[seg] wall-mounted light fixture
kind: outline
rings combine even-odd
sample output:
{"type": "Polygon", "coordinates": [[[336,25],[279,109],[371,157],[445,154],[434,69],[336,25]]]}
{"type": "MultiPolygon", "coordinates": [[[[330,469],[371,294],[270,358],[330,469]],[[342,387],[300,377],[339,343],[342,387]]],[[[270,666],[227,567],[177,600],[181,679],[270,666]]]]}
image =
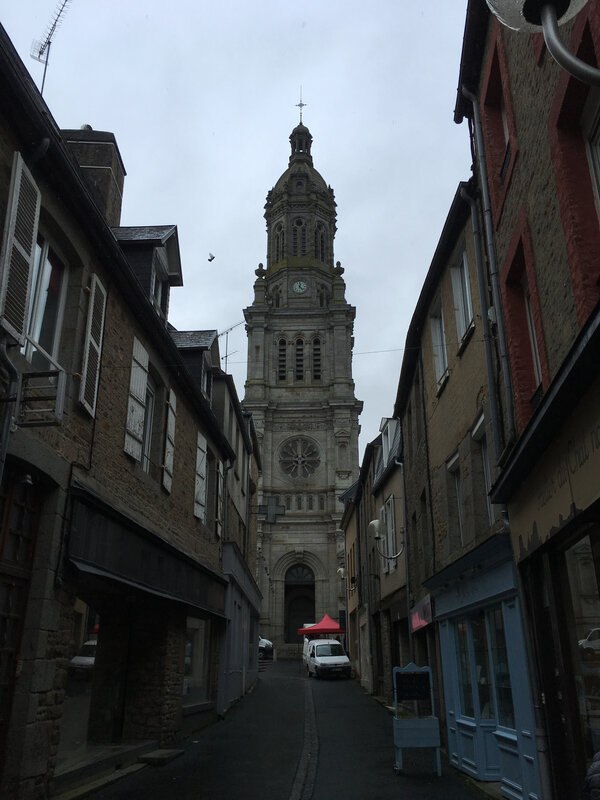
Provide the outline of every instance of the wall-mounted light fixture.
{"type": "Polygon", "coordinates": [[[382,552],[379,547],[379,541],[383,540],[384,538],[381,531],[381,520],[374,520],[370,522],[368,527],[371,531],[373,535],[377,552],[383,558],[387,560],[394,560],[401,556],[404,550],[404,528],[401,529],[403,543],[398,552],[393,555],[388,555],[382,552]]]}
{"type": "Polygon", "coordinates": [[[553,58],[567,72],[585,83],[600,87],[600,70],[586,63],[570,52],[561,40],[558,27],[572,19],[583,7],[588,0],[486,0],[488,6],[493,14],[506,26],[512,29],[529,33],[543,32],[546,45],[553,58]]]}

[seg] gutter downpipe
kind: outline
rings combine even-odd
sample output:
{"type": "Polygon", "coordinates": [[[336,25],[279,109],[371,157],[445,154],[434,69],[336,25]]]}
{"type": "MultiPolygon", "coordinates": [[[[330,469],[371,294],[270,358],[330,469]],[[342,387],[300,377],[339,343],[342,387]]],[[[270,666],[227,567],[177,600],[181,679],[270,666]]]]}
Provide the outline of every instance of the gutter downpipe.
{"type": "Polygon", "coordinates": [[[364,487],[361,487],[361,518],[364,549],[364,561],[362,567],[365,573],[361,573],[361,581],[365,588],[366,623],[367,627],[367,660],[368,674],[367,678],[369,685],[368,690],[370,694],[374,694],[373,655],[373,642],[372,631],[370,585],[367,532],[368,528],[366,520],[366,508],[364,487]],[[362,579],[364,575],[364,582],[362,579]]]}
{"type": "Polygon", "coordinates": [[[407,622],[409,649],[409,656],[410,662],[414,662],[414,650],[412,629],[411,622],[411,600],[409,580],[409,557],[408,534],[406,490],[404,462],[395,458],[394,463],[401,471],[401,481],[403,497],[402,507],[403,519],[405,566],[406,596],[407,618],[407,622]]]}
{"type": "Polygon", "coordinates": [[[482,316],[483,337],[485,350],[487,378],[490,401],[492,427],[496,460],[498,463],[501,453],[501,446],[496,378],[494,374],[490,330],[483,264],[483,257],[481,245],[481,232],[479,224],[479,217],[477,211],[477,201],[462,187],[460,193],[462,199],[470,205],[475,249],[476,266],[482,316]]]}
{"type": "Polygon", "coordinates": [[[505,331],[501,310],[501,300],[498,271],[495,252],[495,242],[486,164],[480,112],[476,96],[463,85],[460,91],[471,103],[473,111],[473,120],[478,163],[480,172],[485,234],[490,272],[490,278],[493,300],[496,312],[496,323],[498,331],[498,337],[507,423],[508,441],[513,442],[515,435],[515,427],[512,403],[512,386],[505,331]]]}
{"type": "Polygon", "coordinates": [[[6,370],[9,376],[6,397],[0,401],[1,410],[0,415],[1,422],[0,427],[0,485],[2,482],[4,469],[8,447],[9,438],[13,419],[12,408],[17,399],[17,393],[19,377],[19,373],[8,356],[6,339],[6,335],[2,334],[0,340],[0,363],[6,370]]]}

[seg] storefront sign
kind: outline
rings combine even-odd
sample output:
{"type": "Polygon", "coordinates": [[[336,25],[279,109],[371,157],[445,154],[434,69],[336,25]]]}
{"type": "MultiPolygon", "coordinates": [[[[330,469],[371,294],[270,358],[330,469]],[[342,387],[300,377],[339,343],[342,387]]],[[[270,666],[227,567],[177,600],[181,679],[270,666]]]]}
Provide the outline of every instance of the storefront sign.
{"type": "Polygon", "coordinates": [[[410,615],[411,632],[414,632],[426,626],[432,622],[432,616],[431,597],[429,594],[411,608],[410,615]]]}

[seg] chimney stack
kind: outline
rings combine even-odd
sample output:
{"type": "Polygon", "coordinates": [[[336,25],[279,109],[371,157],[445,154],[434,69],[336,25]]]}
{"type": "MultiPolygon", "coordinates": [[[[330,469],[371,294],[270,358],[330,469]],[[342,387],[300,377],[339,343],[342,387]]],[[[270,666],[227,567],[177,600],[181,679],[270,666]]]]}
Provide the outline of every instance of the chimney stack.
{"type": "Polygon", "coordinates": [[[62,136],[78,163],[88,186],[97,204],[111,227],[119,226],[120,222],[124,180],[126,173],[113,132],[94,131],[90,125],[84,125],[78,130],[61,130],[62,136]]]}

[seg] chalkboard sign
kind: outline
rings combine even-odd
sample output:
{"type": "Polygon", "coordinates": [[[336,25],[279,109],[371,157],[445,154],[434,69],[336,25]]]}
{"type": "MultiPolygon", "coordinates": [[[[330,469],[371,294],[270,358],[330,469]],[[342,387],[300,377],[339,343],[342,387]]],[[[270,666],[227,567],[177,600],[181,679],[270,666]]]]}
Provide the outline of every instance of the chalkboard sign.
{"type": "Polygon", "coordinates": [[[430,700],[431,692],[430,676],[429,672],[413,672],[397,670],[394,675],[395,681],[395,690],[398,703],[410,700],[430,700]]]}

